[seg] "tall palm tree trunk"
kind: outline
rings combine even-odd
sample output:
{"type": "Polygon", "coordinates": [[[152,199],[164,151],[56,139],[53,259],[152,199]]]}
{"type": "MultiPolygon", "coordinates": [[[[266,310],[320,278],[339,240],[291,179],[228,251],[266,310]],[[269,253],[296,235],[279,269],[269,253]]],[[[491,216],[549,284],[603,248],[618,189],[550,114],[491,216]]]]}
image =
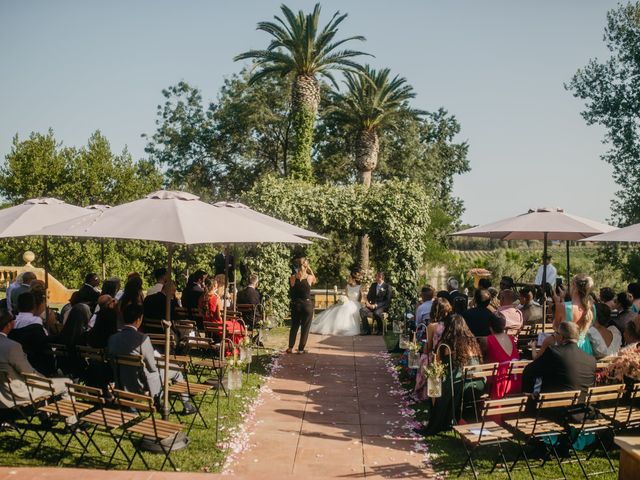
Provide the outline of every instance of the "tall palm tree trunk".
{"type": "Polygon", "coordinates": [[[293,133],[291,154],[287,161],[287,176],[304,180],[310,180],[312,176],[311,156],[315,123],[320,99],[320,88],[319,83],[313,75],[300,74],[296,76],[292,86],[292,125],[293,133]]]}
{"type": "MultiPolygon", "coordinates": [[[[356,139],[356,163],[359,173],[359,180],[366,188],[370,188],[372,177],[372,172],[377,165],[379,150],[379,139],[377,131],[373,130],[362,130],[356,139]]],[[[360,270],[364,273],[369,272],[369,236],[365,233],[359,240],[359,258],[358,262],[360,270]]]]}

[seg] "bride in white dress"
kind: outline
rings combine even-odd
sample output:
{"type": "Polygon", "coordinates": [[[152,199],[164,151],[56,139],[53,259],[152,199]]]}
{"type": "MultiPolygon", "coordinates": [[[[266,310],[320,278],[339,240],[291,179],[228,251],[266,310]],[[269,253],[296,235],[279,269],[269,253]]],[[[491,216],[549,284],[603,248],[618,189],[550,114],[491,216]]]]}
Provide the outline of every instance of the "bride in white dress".
{"type": "Polygon", "coordinates": [[[360,294],[361,287],[352,274],[345,289],[345,294],[340,296],[337,303],[319,314],[313,320],[310,331],[312,333],[325,335],[354,336],[360,334],[360,323],[361,321],[359,312],[361,307],[360,298],[360,294]]]}

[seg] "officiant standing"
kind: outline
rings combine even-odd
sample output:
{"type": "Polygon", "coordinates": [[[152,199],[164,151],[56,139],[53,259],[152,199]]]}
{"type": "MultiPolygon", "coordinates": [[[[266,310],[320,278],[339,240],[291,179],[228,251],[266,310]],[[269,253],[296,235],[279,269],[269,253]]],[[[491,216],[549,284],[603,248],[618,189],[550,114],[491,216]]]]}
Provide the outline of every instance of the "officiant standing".
{"type": "Polygon", "coordinates": [[[316,281],[316,277],[305,257],[297,258],[293,261],[294,272],[290,277],[291,322],[291,326],[289,338],[289,346],[285,353],[292,353],[298,331],[300,330],[300,337],[298,349],[298,353],[305,353],[305,348],[309,333],[314,313],[314,303],[311,296],[311,287],[316,281]]]}
{"type": "Polygon", "coordinates": [[[391,287],[385,281],[385,277],[383,272],[376,272],[376,281],[371,285],[367,295],[367,300],[364,307],[360,310],[360,314],[362,321],[362,335],[371,335],[371,329],[368,319],[372,316],[377,326],[377,334],[382,336],[383,328],[383,314],[388,310],[391,299],[391,287]]]}

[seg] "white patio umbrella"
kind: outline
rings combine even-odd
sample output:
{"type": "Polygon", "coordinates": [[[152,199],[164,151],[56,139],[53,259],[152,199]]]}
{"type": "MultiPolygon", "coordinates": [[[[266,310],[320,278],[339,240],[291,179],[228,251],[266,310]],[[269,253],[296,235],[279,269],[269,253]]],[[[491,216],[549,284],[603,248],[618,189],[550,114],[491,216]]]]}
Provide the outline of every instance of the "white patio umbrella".
{"type": "Polygon", "coordinates": [[[566,240],[567,262],[566,271],[568,287],[570,274],[569,245],[569,240],[579,240],[599,234],[616,230],[616,227],[567,213],[562,208],[540,208],[538,209],[531,209],[526,213],[487,224],[457,232],[451,235],[458,236],[485,237],[506,240],[543,240],[543,270],[542,280],[543,294],[546,299],[546,288],[547,268],[544,261],[547,257],[547,246],[548,240],[566,240]]]}
{"type": "Polygon", "coordinates": [[[43,262],[45,274],[45,292],[48,287],[48,245],[47,236],[41,233],[36,233],[43,227],[55,223],[78,217],[86,214],[86,210],[80,207],[69,204],[59,199],[47,197],[40,197],[27,200],[18,205],[0,210],[0,238],[12,238],[32,236],[42,236],[43,244],[43,262]]]}
{"type": "Polygon", "coordinates": [[[597,242],[621,242],[636,243],[640,242],[640,224],[636,224],[622,228],[606,233],[587,238],[580,241],[597,242]]]}
{"type": "MultiPolygon", "coordinates": [[[[102,278],[103,282],[106,278],[106,274],[105,251],[105,247],[104,243],[105,239],[101,237],[100,241],[101,245],[101,256],[102,278]]],[[[100,212],[112,207],[109,205],[98,204],[95,204],[84,207],[91,212],[100,212]]]]}
{"type": "MultiPolygon", "coordinates": [[[[230,209],[219,208],[201,201],[198,196],[185,192],[161,190],[148,195],[145,198],[110,208],[93,212],[78,218],[48,226],[40,231],[41,235],[142,240],[155,241],[165,243],[168,251],[168,273],[171,278],[173,245],[256,243],[290,243],[307,244],[311,242],[251,219],[236,214],[230,209]]],[[[164,416],[168,416],[168,402],[169,364],[165,361],[164,392],[164,416]]],[[[166,311],[166,335],[165,353],[170,351],[170,300],[167,296],[166,311]]],[[[224,359],[224,347],[226,332],[226,303],[223,315],[223,338],[220,357],[224,359]]]]}
{"type": "Polygon", "coordinates": [[[244,204],[237,202],[226,202],[222,201],[214,204],[216,207],[223,208],[233,209],[234,213],[250,219],[255,220],[266,225],[270,226],[299,237],[307,238],[326,239],[326,238],[312,231],[304,229],[294,225],[254,210],[244,204]]]}

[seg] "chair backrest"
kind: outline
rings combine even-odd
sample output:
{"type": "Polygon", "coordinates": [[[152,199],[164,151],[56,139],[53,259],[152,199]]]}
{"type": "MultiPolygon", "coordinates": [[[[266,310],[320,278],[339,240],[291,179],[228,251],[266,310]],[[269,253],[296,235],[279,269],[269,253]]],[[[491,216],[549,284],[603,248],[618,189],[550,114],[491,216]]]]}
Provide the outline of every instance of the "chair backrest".
{"type": "Polygon", "coordinates": [[[67,388],[70,399],[74,402],[78,400],[86,403],[90,403],[96,405],[104,405],[106,402],[103,396],[103,391],[99,388],[76,384],[74,383],[67,383],[67,388]]]}
{"type": "Polygon", "coordinates": [[[105,354],[103,349],[98,348],[94,348],[86,346],[76,346],[76,350],[81,358],[87,361],[101,362],[105,362],[105,354]]]}
{"type": "Polygon", "coordinates": [[[53,385],[53,381],[50,379],[37,374],[26,373],[22,373],[25,379],[25,383],[27,387],[31,401],[34,402],[40,399],[35,395],[36,391],[46,392],[45,393],[48,398],[55,396],[55,389],[53,385]]]}
{"type": "Polygon", "coordinates": [[[579,390],[573,391],[545,393],[541,393],[538,398],[536,405],[539,410],[554,408],[572,407],[577,404],[581,394],[579,390]]]}
{"type": "Polygon", "coordinates": [[[526,360],[515,360],[510,362],[508,374],[509,376],[514,375],[522,375],[524,368],[532,361],[526,360]]]}
{"type": "Polygon", "coordinates": [[[495,376],[499,365],[498,363],[485,363],[487,364],[469,365],[463,367],[463,376],[465,380],[486,379],[490,377],[495,376]]]}
{"type": "Polygon", "coordinates": [[[152,333],[157,332],[161,333],[165,331],[161,319],[155,319],[144,317],[143,321],[141,326],[144,331],[149,334],[152,333]]]}
{"type": "Polygon", "coordinates": [[[527,396],[519,396],[515,397],[509,397],[501,399],[491,400],[485,400],[482,409],[482,417],[488,417],[498,415],[503,415],[523,413],[525,411],[527,400],[527,396]]]}
{"type": "Polygon", "coordinates": [[[612,385],[595,386],[588,389],[585,401],[586,406],[601,402],[614,400],[619,401],[622,397],[624,395],[626,386],[623,384],[616,384],[612,385]]]}
{"type": "MultiPolygon", "coordinates": [[[[185,362],[174,359],[169,358],[168,367],[170,372],[178,372],[183,373],[184,378],[187,379],[188,377],[185,366],[185,362]]],[[[159,371],[164,371],[166,362],[165,357],[157,357],[156,361],[159,371]]]]}
{"type": "Polygon", "coordinates": [[[601,370],[607,368],[611,362],[615,359],[616,359],[616,356],[608,356],[610,357],[605,357],[598,360],[596,364],[596,369],[601,370]]]}
{"type": "Polygon", "coordinates": [[[131,370],[126,369],[135,369],[135,377],[139,380],[143,382],[144,387],[148,390],[148,386],[146,383],[146,377],[144,374],[144,363],[143,356],[135,354],[129,355],[123,354],[121,355],[111,355],[109,358],[114,374],[115,385],[120,388],[123,384],[122,380],[123,374],[122,376],[123,369],[130,372],[131,370]]]}
{"type": "MultiPolygon", "coordinates": [[[[157,333],[151,333],[146,335],[148,335],[153,346],[157,347],[161,347],[161,349],[164,349],[166,340],[166,334],[162,333],[163,334],[157,333]]],[[[170,344],[170,348],[174,348],[176,344],[176,340],[175,335],[171,333],[169,338],[170,344]]]]}
{"type": "Polygon", "coordinates": [[[150,395],[142,395],[118,389],[113,389],[112,391],[114,403],[121,408],[127,408],[134,409],[140,412],[154,413],[155,409],[153,399],[150,395]]]}
{"type": "Polygon", "coordinates": [[[48,343],[51,349],[51,353],[54,358],[65,358],[69,356],[69,351],[67,346],[63,344],[52,343],[48,343]]]}

